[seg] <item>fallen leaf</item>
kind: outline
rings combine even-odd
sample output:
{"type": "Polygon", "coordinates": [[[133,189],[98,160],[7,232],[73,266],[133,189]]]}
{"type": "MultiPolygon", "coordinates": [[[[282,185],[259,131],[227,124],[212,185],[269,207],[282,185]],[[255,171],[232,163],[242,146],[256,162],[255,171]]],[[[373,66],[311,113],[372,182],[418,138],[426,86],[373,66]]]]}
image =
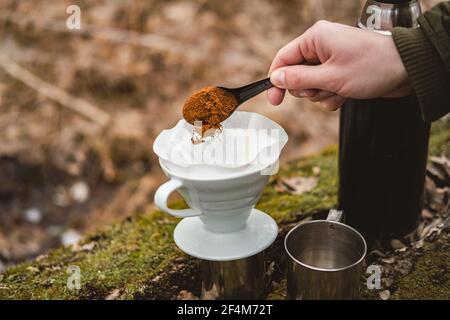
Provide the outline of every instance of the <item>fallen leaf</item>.
{"type": "Polygon", "coordinates": [[[432,219],[433,217],[433,215],[429,210],[425,209],[423,210],[422,211],[422,216],[423,218],[432,219]]]}
{"type": "Polygon", "coordinates": [[[444,231],[448,229],[450,226],[450,218],[447,218],[443,224],[442,225],[442,230],[444,230],[444,231]]]}
{"type": "Polygon", "coordinates": [[[96,244],[95,242],[91,242],[83,245],[77,244],[79,243],[74,243],[71,248],[72,252],[90,251],[92,251],[96,244]]]}
{"type": "Polygon", "coordinates": [[[377,249],[373,250],[368,254],[370,255],[374,255],[378,257],[386,257],[386,254],[379,250],[375,250],[377,249]]]}
{"type": "Polygon", "coordinates": [[[391,243],[391,247],[395,250],[399,250],[402,249],[406,247],[401,241],[397,239],[392,239],[390,245],[391,243]]]}
{"type": "Polygon", "coordinates": [[[280,179],[275,187],[276,191],[282,193],[287,193],[297,195],[299,195],[312,190],[317,186],[318,180],[316,177],[302,177],[298,176],[300,177],[284,178],[280,179]]]}
{"type": "Polygon", "coordinates": [[[395,257],[391,257],[387,258],[381,259],[382,262],[388,264],[393,264],[395,261],[395,257]]]}
{"type": "Polygon", "coordinates": [[[198,300],[198,297],[197,297],[192,293],[186,290],[181,290],[178,295],[177,298],[179,300],[198,300]]]}
{"type": "Polygon", "coordinates": [[[444,156],[439,157],[433,156],[432,157],[431,155],[430,160],[432,163],[436,164],[450,168],[450,159],[444,156]]]}
{"type": "Polygon", "coordinates": [[[440,233],[441,229],[441,228],[437,227],[444,221],[440,218],[437,218],[428,225],[423,229],[420,235],[420,238],[423,239],[427,238],[433,234],[434,233],[440,233]]]}
{"type": "Polygon", "coordinates": [[[83,251],[92,251],[93,247],[94,248],[96,244],[95,242],[91,242],[86,244],[85,244],[81,247],[83,251]]]}
{"type": "Polygon", "coordinates": [[[272,261],[267,268],[266,274],[269,278],[272,275],[275,269],[275,261],[272,261]]]}
{"type": "Polygon", "coordinates": [[[42,254],[38,256],[35,260],[38,262],[42,261],[43,260],[48,258],[48,255],[46,254],[42,254]]]}
{"type": "Polygon", "coordinates": [[[39,271],[39,269],[38,268],[33,266],[29,266],[28,268],[27,266],[27,270],[33,273],[38,273],[39,271]]]}
{"type": "Polygon", "coordinates": [[[115,289],[104,299],[107,300],[114,300],[119,296],[120,292],[120,290],[119,289],[115,289]]]}
{"type": "Polygon", "coordinates": [[[443,186],[448,183],[448,182],[450,178],[450,160],[443,156],[441,157],[430,157],[431,164],[427,168],[427,175],[435,182],[437,186],[443,186]]]}
{"type": "Polygon", "coordinates": [[[422,248],[424,244],[424,240],[422,239],[418,240],[417,242],[413,243],[413,247],[417,249],[418,249],[422,248]]]}
{"type": "Polygon", "coordinates": [[[389,290],[385,290],[381,292],[380,291],[379,295],[382,300],[388,300],[390,297],[390,292],[389,290]]]}

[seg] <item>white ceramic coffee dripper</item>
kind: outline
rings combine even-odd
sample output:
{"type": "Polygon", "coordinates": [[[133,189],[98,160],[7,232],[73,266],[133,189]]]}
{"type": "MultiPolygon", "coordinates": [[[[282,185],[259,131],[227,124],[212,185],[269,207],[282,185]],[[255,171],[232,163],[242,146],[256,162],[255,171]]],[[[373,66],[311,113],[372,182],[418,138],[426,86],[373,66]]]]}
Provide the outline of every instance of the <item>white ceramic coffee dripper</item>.
{"type": "Polygon", "coordinates": [[[236,112],[224,126],[226,131],[227,126],[238,125],[256,129],[260,128],[278,130],[278,137],[274,144],[264,146],[258,150],[258,155],[264,152],[268,153],[263,162],[259,157],[251,158],[248,163],[240,162],[238,167],[223,166],[209,167],[207,175],[197,173],[202,169],[201,165],[193,170],[186,168],[165,156],[165,152],[171,145],[167,139],[170,135],[170,130],[160,134],[154,144],[154,151],[160,158],[160,165],[166,175],[170,180],[165,183],[155,192],[155,204],[162,210],[174,216],[184,218],[177,226],[174,232],[174,239],[177,245],[185,252],[195,257],[212,261],[229,261],[249,257],[267,248],[275,239],[277,235],[277,226],[274,220],[266,214],[254,208],[269,178],[269,173],[278,167],[278,157],[287,140],[287,136],[285,132],[279,125],[262,115],[245,112],[236,112]],[[178,210],[168,208],[167,200],[170,194],[177,190],[189,205],[189,209],[178,210]]]}

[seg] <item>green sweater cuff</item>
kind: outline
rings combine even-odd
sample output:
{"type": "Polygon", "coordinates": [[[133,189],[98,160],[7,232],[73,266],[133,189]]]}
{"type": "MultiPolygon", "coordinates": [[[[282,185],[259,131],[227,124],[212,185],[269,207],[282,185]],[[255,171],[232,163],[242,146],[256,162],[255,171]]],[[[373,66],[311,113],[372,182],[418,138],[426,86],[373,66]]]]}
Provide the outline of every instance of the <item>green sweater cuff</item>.
{"type": "Polygon", "coordinates": [[[445,67],[445,65],[438,53],[420,28],[404,28],[398,27],[393,29],[392,33],[395,44],[407,71],[410,82],[417,96],[424,121],[431,121],[437,120],[448,112],[448,104],[450,100],[450,79],[445,67]]]}

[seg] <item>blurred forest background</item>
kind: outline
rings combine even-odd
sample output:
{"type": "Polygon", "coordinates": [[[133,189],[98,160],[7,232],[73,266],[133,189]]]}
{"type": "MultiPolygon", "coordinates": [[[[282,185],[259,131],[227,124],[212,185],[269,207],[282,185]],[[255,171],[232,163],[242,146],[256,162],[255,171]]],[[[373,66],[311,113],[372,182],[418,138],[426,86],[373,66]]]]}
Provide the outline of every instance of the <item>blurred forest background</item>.
{"type": "MultiPolygon", "coordinates": [[[[77,241],[83,233],[89,232],[137,212],[146,212],[152,208],[153,192],[164,179],[152,150],[153,140],[161,130],[172,127],[181,117],[181,108],[185,99],[195,90],[208,85],[239,86],[265,77],[272,58],[280,47],[300,34],[320,18],[352,25],[356,24],[363,0],[229,0],[225,1],[187,0],[87,0],[83,1],[47,0],[20,1],[0,0],[0,273],[7,266],[36,256],[52,248],[77,241]],[[81,9],[81,30],[69,30],[66,26],[66,7],[76,3],[81,9]]],[[[271,107],[262,94],[246,104],[243,109],[262,113],[280,123],[288,132],[290,140],[282,156],[282,161],[316,152],[327,145],[337,143],[338,113],[324,113],[306,101],[289,98],[280,107],[271,107]]],[[[440,1],[424,0],[422,5],[425,10],[440,1]]]]}

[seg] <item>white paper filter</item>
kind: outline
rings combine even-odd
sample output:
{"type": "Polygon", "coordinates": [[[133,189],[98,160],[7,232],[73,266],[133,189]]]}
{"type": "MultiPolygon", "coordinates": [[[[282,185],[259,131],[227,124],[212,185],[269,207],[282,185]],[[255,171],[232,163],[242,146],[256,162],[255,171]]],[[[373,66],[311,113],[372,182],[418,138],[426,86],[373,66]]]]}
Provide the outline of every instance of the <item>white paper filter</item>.
{"type": "Polygon", "coordinates": [[[282,149],[287,141],[287,135],[283,128],[273,121],[259,114],[239,111],[235,113],[222,123],[223,129],[211,137],[206,138],[204,143],[194,144],[191,141],[193,126],[181,119],[176,126],[168,130],[163,130],[154,141],[153,149],[165,166],[179,174],[185,174],[199,176],[225,175],[242,171],[263,169],[277,160],[282,149]]]}

